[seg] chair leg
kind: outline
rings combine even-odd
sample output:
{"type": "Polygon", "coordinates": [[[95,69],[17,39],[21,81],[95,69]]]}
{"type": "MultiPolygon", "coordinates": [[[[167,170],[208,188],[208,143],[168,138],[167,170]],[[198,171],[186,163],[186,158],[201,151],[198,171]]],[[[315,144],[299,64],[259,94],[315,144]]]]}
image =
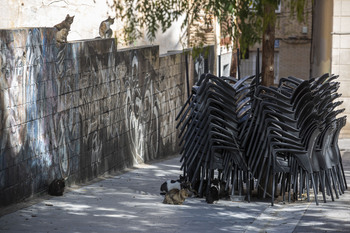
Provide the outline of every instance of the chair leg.
{"type": "Polygon", "coordinates": [[[266,197],[267,187],[269,181],[270,171],[270,167],[269,165],[267,169],[265,181],[264,188],[263,198],[265,198],[266,197]]]}
{"type": "Polygon", "coordinates": [[[303,174],[303,170],[304,169],[300,168],[300,187],[299,194],[299,198],[302,198],[303,190],[304,179],[303,174]]]}
{"type": "Polygon", "coordinates": [[[232,186],[231,195],[234,196],[236,183],[237,183],[237,171],[238,167],[235,163],[234,170],[232,172],[233,177],[232,182],[232,186]]]}
{"type": "Polygon", "coordinates": [[[298,198],[298,194],[297,196],[298,192],[298,169],[296,169],[296,172],[294,174],[294,182],[293,186],[294,186],[293,188],[294,192],[293,194],[295,198],[296,201],[298,198]]]}
{"type": "Polygon", "coordinates": [[[310,197],[309,192],[310,194],[309,179],[309,174],[306,170],[305,173],[305,178],[307,193],[307,201],[310,202],[310,197]]]}
{"type": "Polygon", "coordinates": [[[292,175],[290,172],[288,175],[288,181],[287,179],[288,187],[288,201],[290,204],[291,200],[291,179],[292,175]]]}
{"type": "Polygon", "coordinates": [[[240,169],[238,172],[238,188],[239,196],[242,196],[242,173],[240,169]]]}
{"type": "Polygon", "coordinates": [[[274,169],[272,168],[271,170],[272,180],[273,178],[272,183],[272,189],[271,193],[272,191],[271,198],[271,206],[275,205],[274,204],[274,199],[275,185],[275,178],[274,169]]]}
{"type": "Polygon", "coordinates": [[[330,193],[332,201],[334,201],[334,198],[331,185],[331,181],[328,173],[328,170],[326,170],[325,173],[326,183],[328,192],[330,193]]]}
{"type": "Polygon", "coordinates": [[[341,186],[341,183],[338,176],[336,171],[336,167],[333,166],[332,169],[332,173],[336,183],[336,187],[338,188],[339,195],[342,195],[343,194],[341,186]]]}
{"type": "Polygon", "coordinates": [[[317,195],[317,190],[316,192],[317,188],[317,187],[314,180],[314,176],[311,172],[311,178],[314,191],[314,194],[316,205],[319,205],[317,195]]]}
{"type": "Polygon", "coordinates": [[[331,170],[330,168],[329,173],[330,171],[331,181],[333,185],[333,188],[335,192],[336,196],[336,199],[339,199],[339,195],[337,189],[337,183],[333,174],[332,168],[331,170]]]}
{"type": "Polygon", "coordinates": [[[339,164],[340,162],[340,167],[342,174],[345,186],[345,190],[348,188],[345,174],[342,162],[342,160],[341,156],[339,156],[340,161],[339,164]]]}
{"type": "Polygon", "coordinates": [[[338,178],[338,179],[340,182],[340,187],[342,191],[342,194],[344,194],[345,190],[346,190],[344,181],[342,176],[341,171],[339,164],[335,167],[335,168],[338,178]]]}
{"type": "Polygon", "coordinates": [[[321,172],[318,172],[319,179],[320,183],[321,193],[322,191],[323,199],[324,203],[326,203],[325,187],[324,176],[323,177],[321,172]]]}
{"type": "Polygon", "coordinates": [[[246,186],[247,184],[247,195],[248,203],[250,203],[250,183],[251,179],[250,172],[248,169],[247,177],[248,175],[247,182],[246,186]]]}
{"type": "Polygon", "coordinates": [[[285,173],[283,173],[282,176],[281,186],[282,198],[283,203],[285,203],[285,190],[286,186],[285,177],[285,173]]]}
{"type": "Polygon", "coordinates": [[[318,195],[319,191],[318,186],[319,188],[319,180],[317,175],[316,177],[314,172],[313,175],[314,173],[314,179],[316,190],[314,190],[315,194],[318,195]]]}

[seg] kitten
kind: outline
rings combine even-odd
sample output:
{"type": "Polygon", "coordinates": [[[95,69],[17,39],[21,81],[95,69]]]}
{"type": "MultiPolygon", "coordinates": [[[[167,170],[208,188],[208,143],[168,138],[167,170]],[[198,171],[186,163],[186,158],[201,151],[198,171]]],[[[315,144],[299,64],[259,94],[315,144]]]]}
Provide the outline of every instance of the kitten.
{"type": "Polygon", "coordinates": [[[209,191],[206,196],[206,202],[209,204],[213,204],[214,202],[216,203],[219,199],[219,192],[217,187],[216,186],[212,186],[209,190],[209,191]]]}
{"type": "Polygon", "coordinates": [[[62,177],[62,179],[56,179],[51,182],[49,186],[48,192],[50,195],[57,196],[62,196],[64,191],[65,185],[65,181],[62,177]]]}
{"type": "Polygon", "coordinates": [[[60,23],[55,25],[54,27],[59,31],[63,29],[64,28],[65,28],[69,31],[70,31],[70,27],[73,22],[75,16],[69,16],[69,14],[67,14],[66,18],[60,23]]]}
{"type": "Polygon", "coordinates": [[[166,193],[165,197],[163,201],[164,204],[171,204],[178,205],[182,205],[185,200],[188,196],[188,194],[187,190],[183,189],[179,190],[180,189],[173,189],[166,193]]]}
{"type": "Polygon", "coordinates": [[[58,30],[56,33],[56,41],[60,43],[66,43],[67,41],[67,37],[70,30],[71,25],[73,22],[75,16],[69,16],[69,14],[67,14],[66,18],[60,23],[55,25],[54,27],[58,30]]]}
{"type": "Polygon", "coordinates": [[[62,43],[66,43],[67,42],[68,30],[65,28],[62,29],[56,33],[55,38],[56,38],[56,42],[62,43]]]}
{"type": "Polygon", "coordinates": [[[112,34],[113,34],[111,28],[110,30],[110,26],[114,23],[114,18],[112,18],[109,16],[107,20],[102,21],[99,27],[99,33],[102,39],[103,38],[111,38],[112,34]]]}
{"type": "Polygon", "coordinates": [[[224,186],[222,186],[220,181],[216,178],[213,180],[212,181],[211,186],[207,194],[206,195],[206,201],[208,204],[212,204],[215,203],[219,200],[221,192],[221,188],[224,186]]]}

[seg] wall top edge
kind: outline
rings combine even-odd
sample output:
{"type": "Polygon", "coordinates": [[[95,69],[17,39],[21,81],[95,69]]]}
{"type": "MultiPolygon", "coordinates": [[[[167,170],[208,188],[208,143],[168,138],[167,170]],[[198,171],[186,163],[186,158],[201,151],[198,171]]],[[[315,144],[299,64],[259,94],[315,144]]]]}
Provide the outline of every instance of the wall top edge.
{"type": "Polygon", "coordinates": [[[91,38],[87,39],[83,39],[75,40],[67,41],[67,43],[74,43],[89,42],[104,41],[113,41],[116,39],[112,38],[105,38],[107,39],[99,38],[91,38]]]}
{"type": "Polygon", "coordinates": [[[159,51],[159,45],[144,45],[140,46],[136,46],[128,47],[118,48],[119,53],[120,52],[134,50],[144,49],[151,48],[158,49],[159,51]]]}
{"type": "Polygon", "coordinates": [[[187,52],[191,52],[192,49],[185,49],[181,50],[175,50],[167,51],[166,53],[160,54],[160,57],[163,57],[172,55],[181,54],[187,52]]]}
{"type": "Polygon", "coordinates": [[[23,30],[38,29],[46,29],[44,30],[50,29],[55,30],[55,28],[53,27],[20,27],[16,28],[0,28],[0,31],[14,31],[23,30]]]}

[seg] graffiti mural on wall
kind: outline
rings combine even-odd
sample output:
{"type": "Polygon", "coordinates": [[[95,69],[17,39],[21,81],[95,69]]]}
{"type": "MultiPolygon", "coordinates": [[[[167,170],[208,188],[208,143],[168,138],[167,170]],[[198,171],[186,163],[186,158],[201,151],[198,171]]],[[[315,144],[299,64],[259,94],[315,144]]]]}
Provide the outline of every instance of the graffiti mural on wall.
{"type": "Polygon", "coordinates": [[[178,109],[182,107],[183,103],[183,95],[182,97],[183,92],[181,87],[178,83],[178,79],[181,78],[179,74],[166,80],[165,86],[172,87],[165,91],[159,92],[160,104],[160,110],[162,117],[161,123],[160,138],[163,145],[169,145],[174,151],[176,148],[176,144],[172,143],[177,141],[177,135],[173,132],[176,132],[176,122],[175,120],[178,109]]]}
{"type": "Polygon", "coordinates": [[[138,163],[147,161],[156,157],[158,152],[159,144],[159,101],[156,94],[159,92],[159,87],[156,86],[155,78],[156,76],[154,69],[149,70],[146,72],[141,72],[142,69],[139,66],[137,50],[131,54],[131,75],[124,78],[124,83],[126,91],[126,99],[125,101],[126,105],[124,110],[126,122],[126,130],[130,141],[129,147],[134,159],[138,163]]]}
{"type": "Polygon", "coordinates": [[[43,124],[40,115],[40,108],[43,98],[39,96],[40,90],[44,90],[43,86],[45,75],[44,59],[49,59],[52,54],[47,54],[45,58],[43,57],[43,53],[48,45],[44,43],[40,45],[43,36],[40,31],[36,29],[28,30],[19,30],[14,32],[6,31],[2,34],[6,39],[0,40],[1,46],[1,87],[2,95],[0,108],[4,115],[1,119],[2,129],[0,133],[1,145],[1,156],[5,157],[5,162],[16,165],[18,170],[24,173],[30,173],[30,177],[37,186],[43,181],[42,177],[47,177],[55,170],[41,169],[44,167],[51,167],[53,164],[53,159],[51,154],[45,150],[45,128],[39,126],[43,124]],[[41,173],[42,175],[39,179],[35,173],[41,173]],[[8,158],[10,154],[13,158],[8,158]],[[32,171],[36,171],[33,175],[32,171]]]}
{"type": "Polygon", "coordinates": [[[92,179],[110,170],[120,169],[133,164],[147,161],[174,153],[177,149],[177,138],[175,117],[179,108],[183,105],[184,84],[183,63],[169,63],[165,75],[159,75],[158,65],[159,61],[158,46],[118,51],[116,51],[113,39],[84,41],[57,45],[54,39],[55,29],[42,28],[38,29],[0,30],[0,170],[0,206],[22,199],[42,190],[54,179],[62,177],[68,179],[68,182],[79,182],[92,179]]]}
{"type": "MultiPolygon", "coordinates": [[[[72,101],[67,96],[59,95],[60,89],[64,87],[60,79],[64,76],[59,72],[55,73],[61,63],[53,63],[55,48],[45,42],[52,40],[52,34],[34,29],[28,31],[22,30],[18,32],[9,32],[7,41],[2,40],[1,49],[2,64],[1,87],[8,87],[2,90],[4,98],[1,98],[1,110],[5,117],[1,119],[2,130],[0,134],[1,140],[2,154],[6,159],[8,155],[14,156],[14,160],[19,159],[23,161],[13,163],[21,169],[17,169],[24,175],[28,174],[31,179],[36,182],[35,186],[43,186],[50,180],[59,176],[68,177],[70,170],[69,166],[70,154],[76,149],[72,144],[72,139],[78,130],[76,124],[76,109],[72,108],[65,111],[59,111],[66,103],[72,101]],[[17,61],[13,65],[10,61],[17,61]],[[3,70],[7,70],[5,76],[3,70]],[[22,36],[27,33],[27,37],[22,36]],[[16,52],[11,54],[11,50],[16,52]]],[[[11,164],[10,160],[5,161],[11,164]]]]}

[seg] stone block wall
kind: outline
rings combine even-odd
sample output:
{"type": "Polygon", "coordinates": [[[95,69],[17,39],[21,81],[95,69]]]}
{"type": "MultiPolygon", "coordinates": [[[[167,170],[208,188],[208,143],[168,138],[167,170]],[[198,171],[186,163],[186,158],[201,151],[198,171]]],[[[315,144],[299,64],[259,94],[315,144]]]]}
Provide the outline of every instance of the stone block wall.
{"type": "MultiPolygon", "coordinates": [[[[0,30],[0,208],[46,190],[52,179],[64,177],[68,184],[85,182],[105,173],[119,170],[140,163],[178,153],[178,135],[175,118],[187,97],[185,56],[191,56],[181,52],[159,57],[159,46],[141,47],[117,50],[114,39],[100,39],[79,41],[57,45],[54,38],[55,28],[27,28],[12,30],[0,30]]],[[[204,72],[199,62],[189,59],[190,83],[194,83],[200,72],[204,72]]],[[[209,61],[209,69],[213,69],[213,62],[209,61]]],[[[211,47],[210,54],[214,52],[211,47]]]]}
{"type": "Polygon", "coordinates": [[[340,134],[340,138],[350,138],[350,83],[350,20],[350,0],[337,0],[333,1],[333,5],[334,3],[333,12],[333,18],[332,49],[332,54],[331,65],[332,73],[340,75],[338,80],[340,83],[339,93],[342,93],[340,100],[344,101],[342,105],[345,109],[344,113],[341,115],[347,115],[347,124],[342,130],[340,134]]]}
{"type": "Polygon", "coordinates": [[[280,48],[278,49],[279,57],[279,62],[278,60],[279,68],[279,77],[285,77],[292,76],[304,79],[308,79],[310,76],[310,54],[311,42],[299,43],[298,42],[294,43],[289,41],[280,41],[280,48]]]}

